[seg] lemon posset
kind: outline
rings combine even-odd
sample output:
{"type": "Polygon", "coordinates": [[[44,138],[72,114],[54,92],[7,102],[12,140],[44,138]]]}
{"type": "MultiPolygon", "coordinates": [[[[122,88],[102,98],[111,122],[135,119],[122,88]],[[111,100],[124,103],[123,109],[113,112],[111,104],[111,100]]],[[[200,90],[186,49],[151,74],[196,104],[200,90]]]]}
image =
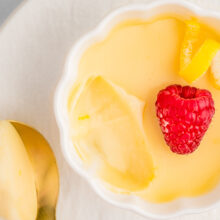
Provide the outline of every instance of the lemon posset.
{"type": "MultiPolygon", "coordinates": [[[[220,179],[220,147],[219,131],[220,127],[220,92],[215,85],[214,80],[210,80],[210,75],[216,79],[219,75],[218,67],[219,63],[219,37],[214,31],[194,20],[184,21],[174,17],[161,17],[152,21],[134,20],[126,21],[113,28],[104,40],[95,43],[85,50],[79,63],[77,80],[69,97],[68,107],[70,127],[73,145],[81,158],[85,168],[101,179],[107,188],[115,192],[132,194],[154,203],[166,202],[181,197],[189,197],[201,195],[214,188],[220,179]],[[155,103],[157,99],[158,92],[170,85],[185,85],[190,83],[190,89],[184,89],[184,95],[177,94],[174,99],[183,103],[183,108],[175,106],[174,100],[168,109],[173,111],[170,119],[175,117],[178,108],[183,123],[179,123],[181,129],[173,127],[161,118],[161,125],[165,126],[171,137],[171,132],[178,130],[175,134],[186,134],[176,139],[186,144],[185,149],[189,146],[192,140],[196,144],[184,155],[173,153],[167,145],[171,145],[170,140],[164,140],[164,135],[161,130],[156,113],[155,103]],[[195,91],[195,97],[189,100],[190,91],[195,91]],[[211,118],[214,113],[214,106],[216,110],[211,123],[211,118]],[[206,116],[209,120],[203,120],[206,116]],[[184,123],[190,123],[186,127],[184,123]],[[201,97],[197,97],[200,93],[201,97]]],[[[166,113],[163,106],[162,117],[166,113]]],[[[163,99],[167,102],[172,99],[163,99]]]]}

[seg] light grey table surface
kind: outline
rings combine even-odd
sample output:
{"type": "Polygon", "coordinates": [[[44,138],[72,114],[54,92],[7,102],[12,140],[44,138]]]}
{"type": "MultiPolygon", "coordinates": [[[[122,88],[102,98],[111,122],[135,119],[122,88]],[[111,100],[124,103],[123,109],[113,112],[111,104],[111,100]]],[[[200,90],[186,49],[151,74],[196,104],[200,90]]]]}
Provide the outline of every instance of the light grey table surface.
{"type": "Polygon", "coordinates": [[[23,0],[0,0],[0,26],[10,14],[22,1],[23,0]]]}

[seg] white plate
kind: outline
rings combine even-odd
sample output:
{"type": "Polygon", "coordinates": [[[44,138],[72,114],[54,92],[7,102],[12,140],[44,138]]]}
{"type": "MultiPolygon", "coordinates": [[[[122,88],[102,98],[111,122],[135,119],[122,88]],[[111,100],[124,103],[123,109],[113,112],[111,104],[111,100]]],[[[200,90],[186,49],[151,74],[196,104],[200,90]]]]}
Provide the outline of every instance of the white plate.
{"type": "MultiPolygon", "coordinates": [[[[91,190],[90,186],[75,173],[70,168],[64,160],[60,148],[58,131],[54,117],[53,110],[53,96],[54,90],[63,70],[64,61],[69,50],[75,41],[84,33],[95,26],[109,11],[125,3],[138,2],[146,2],[148,1],[120,0],[32,0],[24,3],[3,26],[0,35],[0,119],[13,119],[23,121],[39,129],[46,137],[50,143],[57,157],[61,178],[61,191],[58,205],[57,216],[57,220],[141,220],[145,219],[130,212],[112,206],[102,200],[91,190]]],[[[209,220],[219,219],[220,213],[220,208],[203,214],[174,218],[180,220],[209,220]]],[[[220,4],[218,0],[215,1],[207,0],[205,1],[198,1],[205,7],[220,9],[220,4]]]]}

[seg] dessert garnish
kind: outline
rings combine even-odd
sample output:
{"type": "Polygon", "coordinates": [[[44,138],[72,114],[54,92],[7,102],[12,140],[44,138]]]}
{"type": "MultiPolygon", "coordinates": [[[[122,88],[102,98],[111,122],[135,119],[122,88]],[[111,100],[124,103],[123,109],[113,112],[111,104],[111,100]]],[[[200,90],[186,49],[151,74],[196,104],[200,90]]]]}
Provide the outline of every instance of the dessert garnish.
{"type": "Polygon", "coordinates": [[[196,53],[193,57],[191,61],[187,66],[180,70],[180,76],[184,78],[188,83],[192,83],[193,82],[199,78],[204,74],[205,74],[211,64],[212,61],[216,54],[220,48],[220,44],[216,41],[211,39],[208,39],[204,41],[204,42],[196,53]]]}
{"type": "Polygon", "coordinates": [[[211,122],[213,116],[215,112],[214,103],[211,93],[208,90],[195,88],[195,87],[175,85],[172,85],[160,91],[157,97],[156,106],[157,117],[158,117],[163,135],[166,142],[170,147],[173,152],[180,154],[187,154],[191,153],[196,150],[199,145],[211,122]]]}
{"type": "Polygon", "coordinates": [[[198,42],[200,31],[201,30],[200,25],[197,21],[191,20],[190,21],[186,21],[186,29],[180,53],[180,69],[184,69],[191,61],[194,51],[198,44],[198,42]]]}
{"type": "Polygon", "coordinates": [[[211,75],[214,80],[213,80],[215,85],[219,90],[220,88],[220,49],[216,54],[214,58],[213,59],[211,66],[211,75]]]}
{"type": "Polygon", "coordinates": [[[201,28],[198,22],[194,20],[189,20],[191,21],[186,21],[186,29],[180,52],[180,70],[179,75],[183,78],[189,83],[191,83],[198,79],[206,73],[211,64],[214,57],[216,56],[215,62],[212,63],[213,68],[212,68],[214,73],[215,79],[218,74],[218,65],[216,61],[220,59],[216,54],[220,48],[220,43],[212,39],[206,39],[201,42],[201,28]]]}

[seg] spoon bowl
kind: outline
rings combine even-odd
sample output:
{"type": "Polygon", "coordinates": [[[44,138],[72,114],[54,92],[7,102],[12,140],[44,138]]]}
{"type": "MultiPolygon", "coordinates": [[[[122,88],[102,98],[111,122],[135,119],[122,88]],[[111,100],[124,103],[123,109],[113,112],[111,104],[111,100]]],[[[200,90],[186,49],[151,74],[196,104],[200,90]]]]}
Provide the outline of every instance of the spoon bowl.
{"type": "Polygon", "coordinates": [[[56,220],[56,206],[59,188],[59,179],[58,170],[55,158],[50,146],[44,137],[35,129],[20,122],[14,121],[9,121],[15,128],[19,134],[25,146],[33,167],[35,173],[35,177],[37,194],[38,208],[38,212],[36,220],[56,220]]]}

